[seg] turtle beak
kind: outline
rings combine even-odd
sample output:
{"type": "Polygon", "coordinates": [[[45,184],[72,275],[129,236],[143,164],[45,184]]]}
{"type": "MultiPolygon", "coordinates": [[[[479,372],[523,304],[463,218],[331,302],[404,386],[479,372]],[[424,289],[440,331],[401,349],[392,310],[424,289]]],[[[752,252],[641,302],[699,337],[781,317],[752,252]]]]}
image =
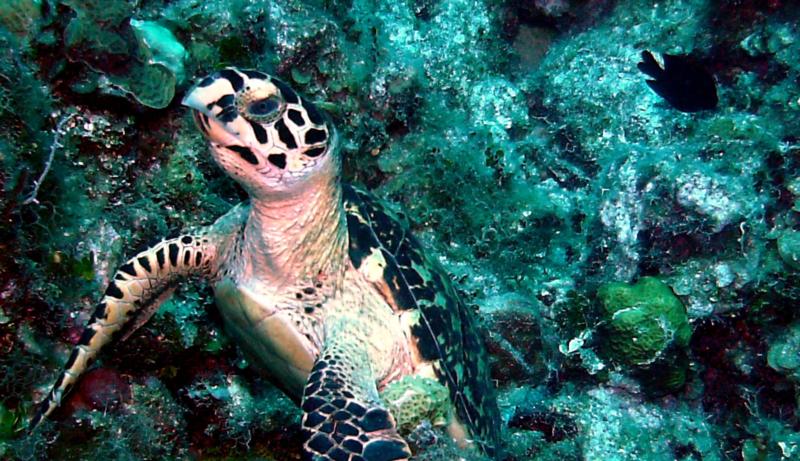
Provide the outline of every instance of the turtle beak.
{"type": "Polygon", "coordinates": [[[220,91],[214,91],[214,83],[203,87],[202,84],[210,79],[214,79],[212,75],[204,79],[201,83],[195,86],[186,94],[182,100],[182,105],[186,106],[199,112],[209,115],[210,110],[207,107],[223,95],[220,91]]]}
{"type": "Polygon", "coordinates": [[[194,88],[186,94],[182,100],[181,104],[196,111],[202,112],[206,112],[206,109],[199,94],[197,94],[197,88],[194,88]]]}
{"type": "Polygon", "coordinates": [[[205,77],[190,90],[183,98],[182,104],[193,109],[211,116],[214,109],[219,111],[228,107],[232,107],[237,93],[237,89],[241,89],[242,84],[242,79],[238,71],[232,68],[228,68],[218,72],[213,73],[205,77]],[[238,78],[238,87],[232,83],[231,78],[238,78]]]}
{"type": "Polygon", "coordinates": [[[185,95],[181,104],[193,110],[193,117],[198,128],[210,141],[223,145],[241,144],[239,138],[241,131],[240,125],[244,121],[239,121],[234,104],[234,90],[229,79],[224,78],[217,72],[204,78],[185,95]]]}

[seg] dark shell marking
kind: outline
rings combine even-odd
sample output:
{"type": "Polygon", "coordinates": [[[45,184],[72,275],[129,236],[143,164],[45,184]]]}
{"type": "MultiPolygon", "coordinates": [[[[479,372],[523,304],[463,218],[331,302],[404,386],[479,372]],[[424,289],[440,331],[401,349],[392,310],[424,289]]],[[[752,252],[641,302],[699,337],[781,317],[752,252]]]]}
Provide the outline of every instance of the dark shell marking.
{"type": "Polygon", "coordinates": [[[405,217],[390,210],[367,193],[348,185],[344,185],[344,201],[350,238],[349,255],[356,269],[374,249],[380,249],[387,263],[384,276],[398,308],[403,310],[420,309],[420,323],[411,330],[418,339],[418,346],[424,359],[434,362],[434,369],[441,383],[446,386],[460,419],[481,442],[485,451],[491,455],[499,441],[500,418],[490,377],[490,371],[477,320],[473,314],[459,299],[446,274],[439,264],[424,254],[421,244],[407,231],[409,225],[405,217]]]}

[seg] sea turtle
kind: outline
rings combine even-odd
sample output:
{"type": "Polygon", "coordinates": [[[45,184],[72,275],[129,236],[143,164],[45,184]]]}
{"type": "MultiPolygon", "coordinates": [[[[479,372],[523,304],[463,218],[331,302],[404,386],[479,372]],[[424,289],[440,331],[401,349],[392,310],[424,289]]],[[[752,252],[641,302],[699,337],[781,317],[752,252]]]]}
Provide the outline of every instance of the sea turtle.
{"type": "Polygon", "coordinates": [[[500,421],[482,341],[474,314],[460,301],[443,270],[410,234],[408,220],[364,191],[341,182],[341,160],[334,126],[315,106],[278,79],[258,71],[225,68],[205,78],[187,93],[182,103],[191,109],[197,125],[209,142],[214,160],[249,193],[249,203],[239,204],[213,224],[158,243],[130,258],[118,269],[61,374],[32,421],[32,427],[53,411],[104,346],[129,334],[146,322],[179,281],[194,276],[210,281],[225,328],[253,364],[303,408],[304,457],[314,460],[405,460],[411,456],[409,446],[397,430],[395,419],[378,392],[390,384],[410,375],[434,379],[446,388],[452,408],[448,432],[464,445],[473,443],[490,456],[496,451],[500,421]]]}

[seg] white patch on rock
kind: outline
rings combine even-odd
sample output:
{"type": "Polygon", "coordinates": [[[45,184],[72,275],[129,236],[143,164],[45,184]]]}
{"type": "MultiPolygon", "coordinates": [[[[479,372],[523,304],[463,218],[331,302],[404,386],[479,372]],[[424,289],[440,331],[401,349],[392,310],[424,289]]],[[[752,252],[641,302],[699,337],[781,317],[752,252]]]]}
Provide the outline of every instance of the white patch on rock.
{"type": "Polygon", "coordinates": [[[637,189],[637,166],[635,161],[629,159],[618,171],[620,189],[613,198],[604,201],[601,207],[600,214],[601,221],[608,230],[615,235],[618,245],[613,252],[617,269],[614,275],[617,279],[624,280],[631,278],[636,270],[640,257],[638,253],[638,234],[642,227],[643,213],[643,204],[637,189]]]}
{"type": "Polygon", "coordinates": [[[718,232],[741,215],[741,205],[731,198],[736,191],[731,189],[734,182],[727,182],[724,186],[716,179],[697,173],[689,175],[683,175],[677,178],[678,185],[677,196],[677,201],[683,206],[693,210],[703,216],[709,218],[714,227],[714,232],[718,232]]]}

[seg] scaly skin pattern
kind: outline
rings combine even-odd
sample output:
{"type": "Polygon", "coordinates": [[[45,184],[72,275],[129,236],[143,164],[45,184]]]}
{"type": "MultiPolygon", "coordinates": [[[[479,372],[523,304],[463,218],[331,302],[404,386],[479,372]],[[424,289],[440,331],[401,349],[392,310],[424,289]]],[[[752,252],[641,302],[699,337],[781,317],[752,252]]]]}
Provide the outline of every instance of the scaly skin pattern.
{"type": "Polygon", "coordinates": [[[278,80],[263,73],[228,68],[203,79],[184,99],[203,135],[209,140],[214,160],[249,193],[250,203],[240,204],[210,226],[159,243],[130,259],[116,274],[62,373],[32,421],[32,427],[53,411],[104,346],[131,333],[151,316],[176,284],[188,277],[200,277],[212,285],[226,331],[261,372],[300,404],[303,410],[304,456],[310,460],[406,460],[411,456],[409,447],[397,431],[395,419],[380,398],[379,391],[388,384],[411,374],[437,380],[450,390],[454,416],[448,430],[465,445],[471,436],[483,439],[478,446],[490,453],[495,443],[498,419],[483,351],[474,320],[435,266],[421,256],[419,244],[407,235],[407,226],[380,209],[365,193],[342,188],[335,130],[313,105],[278,80]]]}

